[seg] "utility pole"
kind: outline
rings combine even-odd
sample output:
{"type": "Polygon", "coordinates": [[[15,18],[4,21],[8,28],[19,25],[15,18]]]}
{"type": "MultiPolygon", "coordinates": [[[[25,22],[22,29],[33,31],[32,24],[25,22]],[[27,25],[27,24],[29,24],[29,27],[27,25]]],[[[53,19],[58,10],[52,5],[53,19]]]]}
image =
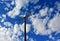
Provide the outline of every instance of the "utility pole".
{"type": "Polygon", "coordinates": [[[24,17],[24,41],[26,41],[26,17],[24,17]]]}
{"type": "Polygon", "coordinates": [[[22,21],[24,21],[24,41],[26,41],[26,19],[32,15],[31,13],[30,15],[28,15],[22,18],[22,21]]]}

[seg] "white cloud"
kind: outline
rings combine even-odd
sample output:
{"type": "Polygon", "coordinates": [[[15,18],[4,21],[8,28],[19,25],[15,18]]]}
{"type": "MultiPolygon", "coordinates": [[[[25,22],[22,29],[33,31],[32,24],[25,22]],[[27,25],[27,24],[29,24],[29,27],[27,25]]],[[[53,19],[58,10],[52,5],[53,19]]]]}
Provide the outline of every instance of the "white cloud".
{"type": "Polygon", "coordinates": [[[11,5],[14,5],[16,3],[14,2],[16,1],[12,0],[11,5]]]}
{"type": "Polygon", "coordinates": [[[28,24],[26,26],[26,32],[28,33],[30,30],[30,26],[32,25],[28,24]]]}
{"type": "Polygon", "coordinates": [[[59,12],[60,10],[60,2],[56,2],[55,5],[55,6],[59,12]]]}
{"type": "Polygon", "coordinates": [[[33,26],[34,30],[34,31],[36,35],[40,34],[41,35],[47,35],[52,33],[52,31],[49,27],[49,29],[46,29],[46,26],[45,26],[47,22],[49,19],[47,16],[45,19],[39,19],[39,14],[35,14],[37,15],[32,15],[30,18],[31,22],[32,20],[32,24],[34,27],[33,26]]]}
{"type": "Polygon", "coordinates": [[[17,24],[14,25],[14,31],[13,29],[14,33],[14,34],[21,35],[22,35],[22,33],[19,25],[17,24]]]}
{"type": "Polygon", "coordinates": [[[34,27],[34,29],[37,34],[41,33],[41,34],[45,34],[46,32],[45,31],[46,29],[42,21],[42,19],[38,19],[38,17],[35,18],[31,17],[32,24],[34,27]],[[45,33],[43,33],[43,32],[44,32],[45,33]]]}
{"type": "Polygon", "coordinates": [[[56,38],[51,35],[49,35],[49,39],[56,40],[54,39],[56,38]]]}
{"type": "Polygon", "coordinates": [[[51,13],[53,10],[53,8],[50,8],[48,12],[51,13]]]}
{"type": "Polygon", "coordinates": [[[11,28],[12,24],[13,23],[8,22],[4,22],[5,27],[6,26],[10,26],[11,28]]]}
{"type": "Polygon", "coordinates": [[[3,16],[1,17],[6,18],[6,15],[4,14],[1,15],[3,16]]]}
{"type": "Polygon", "coordinates": [[[19,15],[20,11],[19,10],[14,8],[13,10],[8,12],[7,15],[12,18],[15,18],[15,16],[19,15]]]}
{"type": "Polygon", "coordinates": [[[6,5],[9,9],[11,7],[10,3],[5,2],[6,5]]]}
{"type": "Polygon", "coordinates": [[[4,22],[6,18],[6,15],[4,14],[2,14],[1,18],[1,22],[4,22]]]}
{"type": "Polygon", "coordinates": [[[55,32],[55,31],[60,33],[60,15],[59,14],[55,14],[57,15],[51,20],[50,21],[48,25],[51,30],[55,32]]]}
{"type": "Polygon", "coordinates": [[[40,1],[38,0],[30,0],[31,3],[35,4],[40,1]]]}
{"type": "Polygon", "coordinates": [[[20,14],[20,10],[23,5],[24,7],[24,4],[28,3],[28,0],[15,0],[16,5],[15,3],[16,7],[12,10],[7,13],[7,14],[9,17],[14,18],[18,15],[20,14]]]}
{"type": "Polygon", "coordinates": [[[40,14],[36,14],[31,16],[30,19],[32,22],[32,24],[34,27],[33,26],[35,34],[39,35],[37,34],[46,35],[47,35],[52,33],[56,31],[58,32],[56,33],[60,33],[60,27],[59,29],[60,25],[60,15],[57,11],[56,17],[55,15],[54,18],[49,21],[49,22],[48,21],[50,19],[48,18],[50,17],[46,16],[47,17],[43,19],[39,18],[39,17],[43,16],[47,15],[47,12],[48,11],[48,13],[51,13],[53,10],[53,8],[50,8],[49,11],[48,10],[48,8],[47,6],[44,10],[43,8],[41,12],[40,10],[41,15],[41,16],[40,15],[40,14]],[[48,22],[49,23],[47,25],[48,25],[48,29],[47,30],[45,24],[46,26],[47,21],[48,22]]]}
{"type": "Polygon", "coordinates": [[[45,8],[40,10],[39,12],[41,16],[46,16],[48,11],[48,7],[45,8]]]}
{"type": "Polygon", "coordinates": [[[14,27],[14,33],[16,34],[18,31],[19,30],[18,26],[19,28],[18,24],[15,24],[14,27]]]}
{"type": "Polygon", "coordinates": [[[6,20],[2,19],[1,22],[4,22],[6,20]]]}
{"type": "Polygon", "coordinates": [[[7,11],[10,9],[6,7],[4,9],[7,11]]]}
{"type": "MultiPolygon", "coordinates": [[[[4,27],[0,26],[0,41],[20,41],[19,38],[18,38],[19,34],[22,34],[20,33],[18,34],[18,33],[15,34],[15,32],[16,30],[15,29],[9,28],[8,29],[4,27]],[[16,34],[17,34],[17,35],[16,34]]],[[[16,28],[19,33],[20,31],[18,31],[18,29],[16,28]]],[[[16,24],[15,24],[16,25],[16,24]]]]}

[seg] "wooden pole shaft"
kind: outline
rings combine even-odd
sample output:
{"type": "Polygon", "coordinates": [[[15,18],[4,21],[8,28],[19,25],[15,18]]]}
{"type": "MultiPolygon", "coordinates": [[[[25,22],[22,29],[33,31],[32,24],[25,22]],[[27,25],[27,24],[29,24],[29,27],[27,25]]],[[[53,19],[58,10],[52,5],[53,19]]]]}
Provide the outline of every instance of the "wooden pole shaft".
{"type": "Polygon", "coordinates": [[[24,19],[24,41],[26,41],[26,16],[24,19]]]}

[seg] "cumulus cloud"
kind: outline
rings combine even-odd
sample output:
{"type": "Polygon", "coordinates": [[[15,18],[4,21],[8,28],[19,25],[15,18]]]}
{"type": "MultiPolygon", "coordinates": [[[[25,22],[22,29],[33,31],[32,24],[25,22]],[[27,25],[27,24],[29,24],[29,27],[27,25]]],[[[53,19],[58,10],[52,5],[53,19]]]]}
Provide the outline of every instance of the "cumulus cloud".
{"type": "Polygon", "coordinates": [[[60,2],[56,2],[55,5],[57,10],[60,11],[60,2]]]}
{"type": "Polygon", "coordinates": [[[15,0],[16,5],[15,3],[16,7],[12,10],[7,13],[7,14],[9,17],[14,18],[18,15],[20,14],[20,10],[22,6],[25,6],[23,5],[28,3],[28,0],[15,0]]]}
{"type": "Polygon", "coordinates": [[[48,22],[49,19],[49,17],[48,17],[47,12],[50,14],[51,14],[51,12],[53,12],[54,9],[53,8],[50,8],[50,9],[47,7],[45,9],[41,9],[39,14],[35,14],[35,15],[33,15],[30,17],[30,19],[32,21],[32,24],[34,27],[33,26],[35,34],[39,35],[38,34],[41,34],[41,35],[47,35],[50,34],[56,31],[57,33],[60,33],[60,28],[59,27],[60,27],[60,15],[59,12],[56,12],[56,16],[54,16],[55,17],[48,22]],[[44,19],[42,19],[40,17],[47,15],[44,19]],[[45,25],[47,24],[48,25],[48,29],[47,30],[45,25]],[[49,9],[49,10],[48,10],[49,9]],[[41,16],[40,15],[41,15],[41,16]],[[47,22],[48,22],[48,23],[47,22]]]}
{"type": "MultiPolygon", "coordinates": [[[[0,41],[19,41],[23,39],[19,39],[18,35],[19,36],[21,36],[24,31],[24,23],[22,24],[16,24],[18,23],[14,24],[14,26],[10,28],[7,29],[5,26],[3,28],[0,24],[0,41]],[[22,33],[22,31],[23,31],[23,32],[22,33]]],[[[30,30],[30,24],[27,24],[27,28],[26,32],[28,33],[30,30]]],[[[9,22],[4,22],[4,25],[9,26],[13,25],[9,22]]],[[[28,38],[28,37],[27,36],[27,38],[28,38]]]]}
{"type": "Polygon", "coordinates": [[[39,19],[39,15],[37,14],[35,15],[34,15],[30,17],[32,19],[30,19],[32,22],[32,24],[34,27],[33,26],[35,34],[39,35],[37,34],[46,35],[51,34],[51,33],[56,31],[59,32],[60,32],[60,27],[59,29],[60,25],[60,15],[58,14],[50,21],[49,22],[47,25],[48,25],[48,29],[46,29],[46,26],[45,26],[47,22],[49,19],[49,17],[47,17],[44,19],[39,19]]]}
{"type": "Polygon", "coordinates": [[[7,26],[12,26],[12,23],[8,22],[4,22],[4,25],[7,26]]]}
{"type": "Polygon", "coordinates": [[[34,25],[34,30],[35,34],[39,35],[38,34],[44,35],[51,34],[51,29],[46,30],[45,24],[46,24],[45,20],[46,22],[48,18],[47,18],[43,20],[44,19],[39,19],[39,15],[35,14],[37,15],[34,15],[30,17],[32,19],[30,19],[32,22],[33,27],[34,25]],[[35,17],[35,18],[34,19],[34,17],[35,17]]]}
{"type": "Polygon", "coordinates": [[[6,18],[6,15],[4,14],[2,14],[1,18],[1,22],[4,22],[6,18]]]}
{"type": "Polygon", "coordinates": [[[19,30],[20,29],[18,24],[15,24],[14,27],[14,33],[16,34],[19,30]]]}
{"type": "Polygon", "coordinates": [[[39,12],[41,16],[46,16],[48,11],[48,7],[44,8],[46,9],[41,9],[39,12]]]}
{"type": "Polygon", "coordinates": [[[14,31],[11,31],[11,28],[8,28],[8,29],[4,27],[1,26],[0,29],[0,41],[19,41],[16,39],[16,35],[13,39],[13,35],[14,36],[12,32],[14,31]],[[12,37],[11,38],[11,36],[12,36],[12,37]]]}
{"type": "Polygon", "coordinates": [[[55,31],[60,32],[60,15],[57,13],[55,17],[51,20],[50,21],[48,25],[50,29],[51,28],[52,31],[55,31]]]}

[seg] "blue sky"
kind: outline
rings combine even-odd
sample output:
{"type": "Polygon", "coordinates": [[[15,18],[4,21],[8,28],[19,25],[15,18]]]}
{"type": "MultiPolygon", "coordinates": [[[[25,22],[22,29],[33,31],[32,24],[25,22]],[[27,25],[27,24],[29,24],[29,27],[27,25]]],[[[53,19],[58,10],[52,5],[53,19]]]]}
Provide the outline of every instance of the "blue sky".
{"type": "Polygon", "coordinates": [[[8,1],[10,0],[4,1],[1,0],[0,3],[0,31],[1,33],[0,34],[1,38],[0,36],[0,41],[23,41],[24,35],[24,22],[23,21],[19,21],[19,19],[23,20],[21,18],[30,14],[32,14],[32,16],[30,16],[30,17],[26,19],[27,31],[26,29],[27,33],[27,41],[60,41],[60,27],[59,29],[60,25],[60,1],[58,0],[17,0],[13,1],[15,0],[8,1]]]}

